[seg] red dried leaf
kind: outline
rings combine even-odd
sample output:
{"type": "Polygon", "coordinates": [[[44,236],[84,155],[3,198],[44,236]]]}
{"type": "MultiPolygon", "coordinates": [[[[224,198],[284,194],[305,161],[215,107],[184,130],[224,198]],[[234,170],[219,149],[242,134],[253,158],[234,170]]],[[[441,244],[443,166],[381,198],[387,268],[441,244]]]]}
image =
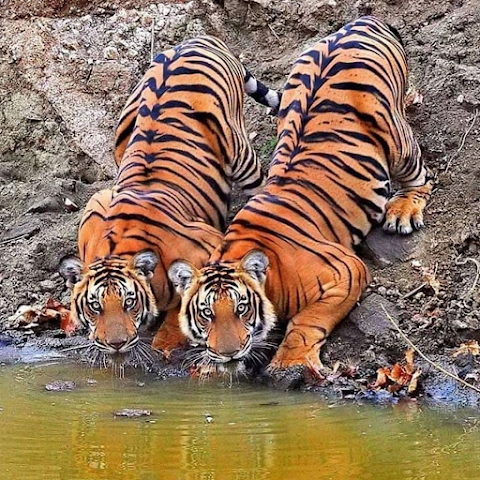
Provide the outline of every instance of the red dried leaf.
{"type": "Polygon", "coordinates": [[[392,368],[389,376],[387,377],[401,386],[406,386],[411,381],[412,375],[408,373],[402,365],[397,362],[392,368]]]}
{"type": "Polygon", "coordinates": [[[381,388],[387,386],[389,382],[388,380],[388,376],[390,373],[390,369],[388,368],[379,368],[377,371],[377,378],[375,383],[372,388],[381,388]]]}

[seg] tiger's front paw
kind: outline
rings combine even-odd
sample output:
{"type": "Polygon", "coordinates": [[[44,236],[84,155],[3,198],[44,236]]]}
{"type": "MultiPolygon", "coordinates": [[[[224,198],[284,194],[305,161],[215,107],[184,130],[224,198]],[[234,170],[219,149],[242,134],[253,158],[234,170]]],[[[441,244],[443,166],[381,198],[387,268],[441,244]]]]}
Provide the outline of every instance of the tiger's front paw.
{"type": "Polygon", "coordinates": [[[178,349],[184,348],[187,344],[187,340],[180,330],[163,328],[161,327],[155,336],[152,343],[152,349],[160,353],[168,361],[171,357],[173,352],[178,349]]]}
{"type": "Polygon", "coordinates": [[[319,357],[319,353],[317,349],[306,350],[294,349],[290,350],[280,347],[267,368],[267,371],[271,374],[281,371],[283,371],[294,368],[297,369],[300,367],[316,371],[320,371],[323,367],[319,357]]]}
{"type": "Polygon", "coordinates": [[[388,202],[383,229],[389,233],[398,233],[404,235],[412,233],[414,229],[418,230],[424,225],[423,218],[423,211],[427,201],[423,199],[416,199],[409,195],[405,196],[401,195],[397,197],[394,197],[388,202]]]}

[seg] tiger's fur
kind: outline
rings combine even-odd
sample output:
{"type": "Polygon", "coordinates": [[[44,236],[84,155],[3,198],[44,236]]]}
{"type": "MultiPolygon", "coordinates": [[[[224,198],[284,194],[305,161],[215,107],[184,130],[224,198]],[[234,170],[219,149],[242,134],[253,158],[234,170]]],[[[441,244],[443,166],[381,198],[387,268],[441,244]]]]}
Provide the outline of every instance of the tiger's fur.
{"type": "Polygon", "coordinates": [[[433,186],[420,157],[420,149],[405,118],[405,101],[407,70],[405,51],[396,32],[374,17],[362,17],[305,51],[296,62],[286,84],[279,111],[278,142],[264,189],[249,200],[230,225],[220,245],[212,254],[207,267],[199,270],[187,262],[178,261],[172,267],[170,275],[179,292],[183,294],[180,324],[190,342],[204,346],[199,362],[207,368],[217,362],[224,364],[254,355],[245,345],[252,345],[253,338],[264,338],[275,322],[268,314],[252,328],[247,319],[238,314],[238,299],[244,284],[249,286],[250,298],[262,298],[265,308],[273,308],[278,319],[276,323],[285,327],[285,336],[270,364],[270,370],[283,369],[298,365],[320,369],[319,351],[331,331],[352,309],[369,283],[369,271],[352,249],[385,217],[386,230],[407,234],[423,224],[422,212],[433,186]],[[244,323],[244,328],[222,328],[223,333],[218,333],[220,314],[232,323],[244,323]],[[400,183],[401,189],[390,199],[392,178],[400,183]],[[210,318],[201,322],[198,313],[202,308],[211,312],[210,318]],[[218,304],[228,297],[229,307],[218,311],[218,304]],[[236,351],[225,350],[223,345],[237,345],[236,351]],[[218,284],[227,285],[219,296],[218,284]]]}
{"type": "Polygon", "coordinates": [[[167,269],[177,257],[187,258],[198,267],[202,267],[221,240],[221,231],[225,228],[231,185],[235,181],[248,195],[257,192],[263,181],[261,169],[250,143],[244,126],[243,105],[246,82],[250,94],[275,109],[278,105],[280,95],[255,80],[220,40],[205,36],[187,41],[158,55],[128,100],[117,127],[115,156],[118,172],[114,188],[96,193],[89,201],[80,224],[78,245],[81,259],[68,258],[62,263],[61,272],[73,284],[72,309],[76,323],[89,327],[95,343],[110,352],[123,352],[136,342],[139,323],[160,311],[168,311],[165,321],[154,339],[153,346],[166,354],[184,340],[178,328],[178,297],[168,280],[167,269]],[[133,277],[143,313],[141,318],[124,308],[125,298],[122,283],[133,277]],[[101,306],[96,313],[87,307],[93,302],[101,306]],[[140,266],[131,261],[140,252],[140,266]]]}

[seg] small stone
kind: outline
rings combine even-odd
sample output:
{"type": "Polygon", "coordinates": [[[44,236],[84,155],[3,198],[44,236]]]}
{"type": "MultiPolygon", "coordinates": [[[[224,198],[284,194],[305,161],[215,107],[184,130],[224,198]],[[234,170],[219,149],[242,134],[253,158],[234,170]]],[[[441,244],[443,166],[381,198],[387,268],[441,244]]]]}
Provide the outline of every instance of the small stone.
{"type": "Polygon", "coordinates": [[[425,297],[425,293],[423,292],[418,292],[418,293],[414,295],[414,299],[419,300],[423,299],[425,297]]]}
{"type": "Polygon", "coordinates": [[[44,292],[52,292],[56,290],[56,284],[54,281],[50,280],[46,279],[48,280],[44,280],[39,283],[40,289],[44,292]]]}
{"type": "Polygon", "coordinates": [[[79,210],[79,209],[78,205],[73,202],[72,200],[67,197],[66,196],[63,200],[65,208],[68,212],[74,212],[79,210]]]}
{"type": "Polygon", "coordinates": [[[380,286],[379,288],[378,286],[378,294],[382,296],[385,296],[387,292],[387,290],[384,286],[380,286]]]}
{"type": "Polygon", "coordinates": [[[459,96],[458,94],[456,101],[457,99],[458,104],[459,102],[460,104],[464,102],[465,98],[466,97],[462,94],[461,94],[459,96]]]}
{"type": "Polygon", "coordinates": [[[120,56],[118,51],[117,48],[116,48],[112,46],[107,46],[103,51],[103,55],[105,59],[110,60],[115,60],[119,59],[120,56]]]}
{"type": "Polygon", "coordinates": [[[72,381],[71,381],[56,380],[52,382],[45,385],[45,389],[48,391],[52,391],[56,392],[63,391],[69,391],[73,390],[76,386],[76,384],[72,381]]]}
{"type": "Polygon", "coordinates": [[[144,416],[148,416],[152,415],[150,410],[142,409],[130,409],[127,408],[114,412],[114,416],[117,417],[135,418],[144,416]]]}
{"type": "Polygon", "coordinates": [[[213,417],[207,414],[206,416],[205,414],[205,419],[206,423],[212,423],[213,421],[213,417]]]}

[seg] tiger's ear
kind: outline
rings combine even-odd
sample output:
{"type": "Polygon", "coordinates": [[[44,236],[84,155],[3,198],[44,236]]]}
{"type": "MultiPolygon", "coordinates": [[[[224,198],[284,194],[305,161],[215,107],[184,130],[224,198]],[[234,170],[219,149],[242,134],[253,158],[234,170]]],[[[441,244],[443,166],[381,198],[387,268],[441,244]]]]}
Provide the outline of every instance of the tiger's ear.
{"type": "Polygon", "coordinates": [[[181,295],[192,285],[194,278],[199,275],[199,270],[187,261],[183,260],[175,260],[171,265],[168,271],[168,276],[170,280],[173,284],[177,292],[181,295]]]}
{"type": "Polygon", "coordinates": [[[263,251],[259,250],[250,250],[242,259],[240,263],[240,267],[251,277],[261,285],[265,284],[266,276],[266,272],[269,265],[269,260],[267,256],[263,251]]]}
{"type": "Polygon", "coordinates": [[[59,268],[59,272],[61,276],[65,279],[67,287],[72,290],[74,284],[80,281],[82,277],[85,266],[84,262],[76,256],[72,255],[64,256],[60,261],[59,268]]]}
{"type": "Polygon", "coordinates": [[[138,253],[133,257],[132,262],[133,268],[139,273],[144,276],[149,280],[153,277],[155,269],[158,263],[158,258],[156,254],[151,250],[143,250],[138,253]]]}

